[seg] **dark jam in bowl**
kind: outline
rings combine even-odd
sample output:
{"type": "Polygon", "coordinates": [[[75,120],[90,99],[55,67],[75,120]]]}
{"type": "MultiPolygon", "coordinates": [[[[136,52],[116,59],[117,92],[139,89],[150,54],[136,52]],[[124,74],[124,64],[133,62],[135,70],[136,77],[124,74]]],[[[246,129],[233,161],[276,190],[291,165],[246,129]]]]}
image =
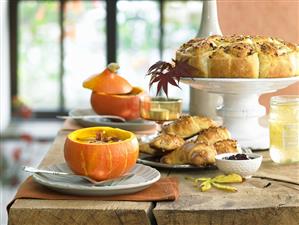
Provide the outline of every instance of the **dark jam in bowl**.
{"type": "Polygon", "coordinates": [[[249,157],[245,154],[235,154],[237,155],[232,155],[228,157],[224,157],[223,159],[228,160],[245,160],[254,159],[254,157],[249,157]]]}

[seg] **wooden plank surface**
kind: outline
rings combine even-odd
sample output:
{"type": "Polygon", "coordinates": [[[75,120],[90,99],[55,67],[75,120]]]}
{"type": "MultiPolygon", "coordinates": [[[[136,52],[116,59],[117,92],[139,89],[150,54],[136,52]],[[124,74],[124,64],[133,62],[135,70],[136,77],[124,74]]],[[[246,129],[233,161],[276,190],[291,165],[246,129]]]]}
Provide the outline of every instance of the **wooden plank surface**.
{"type": "MultiPolygon", "coordinates": [[[[207,192],[200,192],[193,187],[191,182],[185,180],[185,176],[204,177],[212,177],[221,173],[217,170],[194,170],[190,171],[176,170],[172,170],[169,175],[178,176],[180,180],[180,199],[176,202],[162,202],[157,204],[153,211],[158,225],[186,224],[203,225],[209,224],[222,225],[232,224],[237,225],[247,224],[262,225],[280,225],[284,224],[291,225],[297,225],[299,220],[299,186],[287,183],[257,178],[247,179],[244,183],[232,185],[238,188],[238,192],[234,193],[230,193],[214,189],[207,192]],[[266,187],[270,182],[270,186],[266,187]]],[[[268,176],[289,181],[299,181],[299,164],[285,165],[279,165],[272,163],[268,156],[268,152],[260,152],[264,155],[265,159],[259,171],[256,175],[263,176],[268,176]]]]}
{"type": "MultiPolygon", "coordinates": [[[[97,224],[108,224],[115,225],[128,224],[137,225],[142,224],[147,225],[151,224],[153,203],[147,202],[110,201],[102,201],[56,200],[18,199],[11,207],[9,215],[9,224],[12,225],[18,224],[27,225],[37,225],[80,224],[86,224],[90,225],[97,224]]],[[[68,131],[60,131],[48,153],[40,165],[41,167],[56,163],[64,162],[63,153],[63,145],[68,131]]]]}
{"type": "MultiPolygon", "coordinates": [[[[211,177],[215,176],[220,173],[218,170],[201,170],[197,169],[193,170],[162,170],[162,176],[177,176],[180,181],[180,197],[178,201],[174,202],[161,202],[157,203],[135,202],[101,201],[55,200],[39,200],[21,199],[16,201],[11,208],[9,216],[9,224],[110,224],[156,224],[160,225],[169,224],[195,224],[204,225],[208,224],[221,225],[227,225],[231,224],[238,225],[244,224],[265,225],[297,225],[299,220],[299,186],[287,183],[257,178],[248,179],[245,183],[233,185],[238,188],[238,193],[229,193],[214,189],[204,193],[194,189],[191,182],[184,180],[186,176],[202,177],[206,176],[211,177]]],[[[282,179],[288,181],[299,181],[299,164],[283,165],[279,165],[272,162],[269,158],[268,152],[259,152],[264,155],[264,160],[262,166],[256,175],[261,176],[269,176],[276,179],[282,179]]],[[[55,163],[63,162],[63,145],[66,136],[69,131],[75,128],[74,124],[66,123],[65,130],[60,132],[47,155],[42,162],[40,166],[46,166],[55,163]]]]}
{"type": "Polygon", "coordinates": [[[10,210],[9,219],[9,225],[15,224],[18,225],[58,225],[62,224],[69,225],[77,224],[100,225],[100,224],[107,225],[107,224],[116,225],[130,224],[135,225],[150,225],[151,207],[151,203],[133,202],[104,201],[66,200],[36,200],[22,199],[16,201],[10,210]]]}

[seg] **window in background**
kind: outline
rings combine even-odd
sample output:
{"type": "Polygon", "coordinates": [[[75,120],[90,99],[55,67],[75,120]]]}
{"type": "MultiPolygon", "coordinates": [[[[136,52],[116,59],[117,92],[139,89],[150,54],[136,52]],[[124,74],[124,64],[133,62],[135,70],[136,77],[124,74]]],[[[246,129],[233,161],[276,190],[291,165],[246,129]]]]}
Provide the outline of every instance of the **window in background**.
{"type": "Polygon", "coordinates": [[[89,107],[89,103],[90,91],[86,89],[82,88],[82,83],[87,77],[100,72],[106,65],[106,38],[105,33],[106,26],[105,22],[106,16],[106,5],[104,1],[67,1],[64,8],[64,58],[63,64],[64,68],[63,84],[65,108],[68,109],[83,107],[89,107]]]}
{"type": "MultiPolygon", "coordinates": [[[[163,51],[163,60],[168,61],[173,58],[175,58],[175,52],[177,48],[190,39],[196,36],[197,32],[198,32],[201,20],[202,2],[200,1],[166,1],[164,7],[164,22],[163,51]]],[[[181,90],[175,87],[171,86],[169,88],[169,94],[170,96],[183,98],[183,106],[184,110],[188,110],[189,104],[189,86],[181,83],[180,83],[181,90]]]]}
{"type": "Polygon", "coordinates": [[[51,110],[55,111],[59,109],[59,57],[59,46],[60,32],[58,24],[59,24],[59,11],[60,3],[56,1],[48,2],[27,1],[25,2],[21,1],[19,5],[18,30],[19,37],[18,44],[18,66],[17,75],[18,95],[29,105],[35,110],[46,111],[51,110]]]}
{"type": "MultiPolygon", "coordinates": [[[[15,79],[15,94],[19,95],[35,111],[37,116],[49,116],[63,112],[67,113],[70,109],[89,106],[90,91],[82,88],[82,81],[91,75],[101,72],[109,61],[117,61],[121,65],[120,73],[134,85],[143,87],[148,90],[149,77],[144,76],[151,65],[160,59],[168,61],[175,57],[175,50],[184,42],[194,37],[198,30],[200,24],[202,1],[183,1],[149,0],[145,1],[113,0],[53,0],[49,1],[27,0],[9,1],[17,7],[9,7],[15,10],[18,40],[17,46],[18,66],[16,73],[12,75],[15,79]],[[112,5],[117,10],[110,10],[112,5]],[[116,43],[111,43],[111,40],[116,40],[116,43]]],[[[184,108],[188,110],[189,94],[188,87],[181,83],[182,91],[173,87],[169,88],[170,96],[184,97],[184,108]]],[[[156,94],[153,90],[150,94],[156,94]]]]}
{"type": "Polygon", "coordinates": [[[147,90],[148,86],[149,78],[145,76],[148,68],[160,58],[159,53],[159,38],[160,34],[159,27],[160,18],[159,3],[158,1],[119,1],[117,4],[117,21],[118,39],[117,60],[120,65],[120,74],[124,76],[132,85],[142,87],[147,90]]]}

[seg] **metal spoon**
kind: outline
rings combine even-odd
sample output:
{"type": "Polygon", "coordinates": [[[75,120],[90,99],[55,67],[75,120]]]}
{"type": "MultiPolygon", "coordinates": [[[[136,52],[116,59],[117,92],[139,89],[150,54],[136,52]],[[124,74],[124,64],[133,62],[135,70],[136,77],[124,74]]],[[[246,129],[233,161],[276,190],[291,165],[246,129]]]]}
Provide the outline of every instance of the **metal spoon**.
{"type": "Polygon", "coordinates": [[[67,118],[76,119],[106,119],[111,121],[112,122],[126,122],[126,119],[122,117],[118,116],[110,115],[81,115],[83,116],[77,115],[79,116],[56,116],[56,118],[61,119],[69,119],[67,118]]]}
{"type": "Polygon", "coordinates": [[[26,166],[23,169],[24,171],[34,173],[41,173],[54,175],[65,176],[69,176],[82,178],[88,181],[94,185],[95,186],[102,186],[106,185],[111,184],[116,181],[120,182],[121,181],[126,180],[134,176],[134,174],[130,173],[119,177],[105,180],[101,181],[97,181],[89,177],[80,175],[73,174],[65,172],[56,171],[40,169],[35,168],[26,166]]]}

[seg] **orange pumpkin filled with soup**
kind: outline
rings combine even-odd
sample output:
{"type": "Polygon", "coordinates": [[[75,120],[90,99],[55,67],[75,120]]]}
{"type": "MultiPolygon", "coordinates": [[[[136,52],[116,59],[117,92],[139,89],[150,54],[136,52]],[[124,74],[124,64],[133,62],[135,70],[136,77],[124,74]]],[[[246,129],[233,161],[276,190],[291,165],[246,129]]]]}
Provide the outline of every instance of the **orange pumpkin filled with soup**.
{"type": "Polygon", "coordinates": [[[97,75],[91,77],[84,81],[83,86],[84,87],[92,90],[91,98],[90,102],[93,109],[97,114],[104,115],[104,114],[120,116],[128,120],[136,119],[140,117],[139,108],[140,97],[144,95],[144,91],[138,87],[132,87],[127,80],[117,74],[117,71],[119,68],[118,64],[114,63],[110,63],[105,70],[101,73],[97,75]]]}
{"type": "Polygon", "coordinates": [[[129,171],[136,163],[139,151],[139,145],[136,136],[131,132],[115,128],[105,127],[91,127],[77,130],[69,134],[64,145],[64,154],[65,160],[70,169],[76,174],[87,176],[97,180],[104,180],[117,177],[122,175],[129,171]]]}

